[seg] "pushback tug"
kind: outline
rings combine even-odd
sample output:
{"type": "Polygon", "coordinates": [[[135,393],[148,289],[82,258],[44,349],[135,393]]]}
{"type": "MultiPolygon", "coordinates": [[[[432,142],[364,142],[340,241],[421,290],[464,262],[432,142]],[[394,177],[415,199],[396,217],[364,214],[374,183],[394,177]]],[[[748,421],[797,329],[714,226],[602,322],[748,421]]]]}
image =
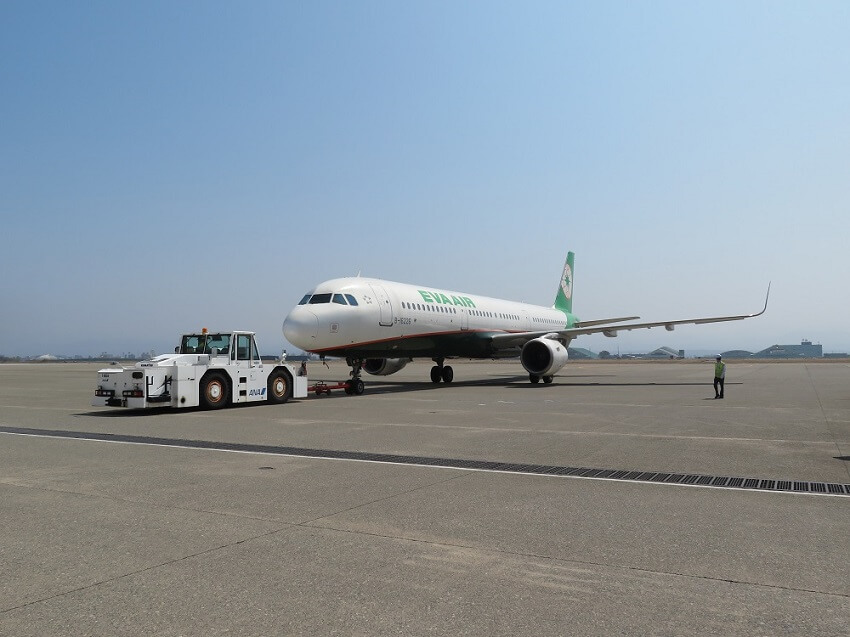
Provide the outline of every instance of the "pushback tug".
{"type": "Polygon", "coordinates": [[[295,366],[280,360],[270,364],[262,362],[255,338],[255,333],[246,331],[210,332],[205,327],[200,333],[184,334],[174,354],[165,354],[137,363],[131,367],[110,367],[98,371],[98,384],[91,405],[142,409],[160,407],[187,408],[199,406],[210,409],[218,409],[232,404],[257,402],[284,403],[291,397],[306,397],[308,389],[305,367],[297,371],[295,366]]]}

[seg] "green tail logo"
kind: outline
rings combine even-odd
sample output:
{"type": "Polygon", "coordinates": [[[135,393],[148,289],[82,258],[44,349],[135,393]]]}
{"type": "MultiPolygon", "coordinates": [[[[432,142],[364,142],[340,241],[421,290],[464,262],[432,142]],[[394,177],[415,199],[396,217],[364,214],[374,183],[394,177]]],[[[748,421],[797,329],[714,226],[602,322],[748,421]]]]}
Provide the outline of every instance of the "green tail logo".
{"type": "Polygon", "coordinates": [[[572,297],[574,278],[574,252],[568,252],[566,261],[554,304],[554,308],[568,313],[572,313],[572,297]]]}

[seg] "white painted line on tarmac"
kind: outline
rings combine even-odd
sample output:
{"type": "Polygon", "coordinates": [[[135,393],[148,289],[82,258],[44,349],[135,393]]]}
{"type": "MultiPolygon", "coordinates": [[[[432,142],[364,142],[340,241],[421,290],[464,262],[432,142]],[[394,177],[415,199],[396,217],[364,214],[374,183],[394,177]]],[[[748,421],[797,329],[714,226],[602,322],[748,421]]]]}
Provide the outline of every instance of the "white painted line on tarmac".
{"type": "Polygon", "coordinates": [[[736,491],[748,493],[837,497],[846,498],[847,495],[816,492],[802,492],[732,487],[692,484],[655,482],[643,480],[628,480],[612,478],[589,477],[569,475],[545,474],[529,472],[480,468],[466,468],[386,461],[349,458],[340,458],[295,454],[200,447],[188,445],[154,443],[150,442],[92,439],[50,435],[0,431],[0,434],[71,441],[134,445],[165,448],[240,454],[260,456],[297,458],[307,460],[356,462],[360,463],[448,470],[455,471],[528,476],[544,478],[562,478],[621,483],[638,484],[656,486],[686,487],[702,489],[736,491]]]}

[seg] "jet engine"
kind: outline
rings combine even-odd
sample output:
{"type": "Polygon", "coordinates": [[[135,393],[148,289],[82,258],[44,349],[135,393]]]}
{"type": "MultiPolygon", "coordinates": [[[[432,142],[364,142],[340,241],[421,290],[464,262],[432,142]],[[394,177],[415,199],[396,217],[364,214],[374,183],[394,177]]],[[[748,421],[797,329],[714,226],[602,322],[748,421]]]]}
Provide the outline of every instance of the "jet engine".
{"type": "Polygon", "coordinates": [[[393,374],[405,367],[410,360],[406,358],[402,359],[397,358],[393,359],[374,358],[372,359],[366,359],[363,365],[363,370],[372,375],[385,376],[393,374]]]}
{"type": "Polygon", "coordinates": [[[552,376],[568,362],[568,348],[556,340],[542,337],[526,342],[521,351],[520,359],[523,366],[530,375],[541,377],[552,376]]]}

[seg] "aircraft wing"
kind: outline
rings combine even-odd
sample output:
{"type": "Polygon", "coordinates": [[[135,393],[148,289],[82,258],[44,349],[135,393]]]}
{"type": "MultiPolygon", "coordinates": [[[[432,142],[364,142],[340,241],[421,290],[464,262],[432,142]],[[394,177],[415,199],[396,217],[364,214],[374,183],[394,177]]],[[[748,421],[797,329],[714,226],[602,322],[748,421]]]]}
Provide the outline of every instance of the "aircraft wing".
{"type": "MultiPolygon", "coordinates": [[[[621,325],[610,325],[618,319],[608,319],[599,321],[581,322],[576,327],[553,331],[553,330],[503,334],[496,334],[491,337],[491,342],[496,349],[503,349],[521,346],[527,341],[542,337],[551,338],[557,340],[570,340],[578,336],[599,333],[609,337],[615,337],[619,331],[630,331],[636,329],[647,329],[664,326],[667,331],[673,331],[676,325],[713,323],[742,320],[758,316],[766,312],[769,296],[770,286],[769,284],[763,309],[756,313],[742,315],[707,317],[666,321],[635,323],[628,323],[621,325]],[[608,324],[599,325],[602,321],[608,324]]],[[[618,320],[632,320],[626,318],[618,320]]]]}
{"type": "Polygon", "coordinates": [[[633,320],[640,318],[639,316],[632,316],[628,317],[612,318],[604,319],[600,319],[585,321],[584,320],[576,322],[575,327],[579,328],[582,327],[588,327],[596,325],[608,324],[617,322],[621,322],[633,320]]]}

